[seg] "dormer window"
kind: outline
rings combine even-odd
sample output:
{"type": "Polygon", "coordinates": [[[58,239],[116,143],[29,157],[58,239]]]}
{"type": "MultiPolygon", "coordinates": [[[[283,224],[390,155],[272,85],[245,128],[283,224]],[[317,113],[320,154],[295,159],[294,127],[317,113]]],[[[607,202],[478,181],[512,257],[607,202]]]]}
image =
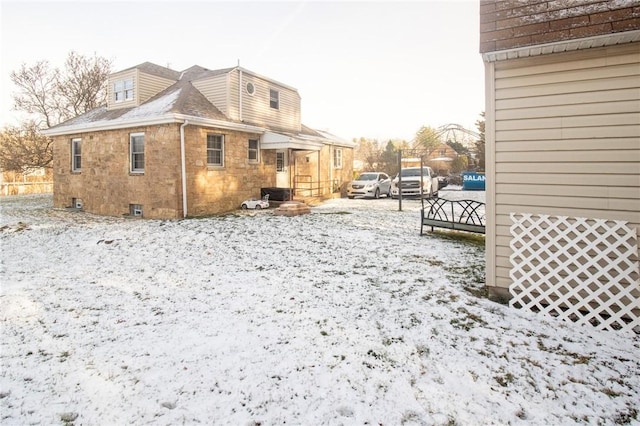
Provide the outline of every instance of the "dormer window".
{"type": "Polygon", "coordinates": [[[270,107],[274,109],[279,109],[279,92],[278,90],[270,89],[270,107]]]}
{"type": "Polygon", "coordinates": [[[114,97],[114,102],[120,102],[129,101],[134,99],[133,78],[128,78],[130,79],[120,80],[115,82],[113,87],[114,97]]]}

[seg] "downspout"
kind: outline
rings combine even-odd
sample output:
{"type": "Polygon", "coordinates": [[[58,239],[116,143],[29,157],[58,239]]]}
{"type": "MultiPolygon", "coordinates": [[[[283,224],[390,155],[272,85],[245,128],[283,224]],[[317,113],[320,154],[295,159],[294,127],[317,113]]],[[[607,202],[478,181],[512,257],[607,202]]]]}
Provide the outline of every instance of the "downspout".
{"type": "Polygon", "coordinates": [[[182,200],[183,216],[185,219],[187,216],[187,193],[186,170],[185,145],[185,137],[184,128],[190,123],[186,119],[180,127],[180,140],[181,162],[182,200]]]}
{"type": "Polygon", "coordinates": [[[239,68],[239,64],[238,62],[239,78],[238,94],[239,98],[239,121],[243,123],[243,109],[242,96],[243,76],[242,70],[243,69],[239,68]]]}

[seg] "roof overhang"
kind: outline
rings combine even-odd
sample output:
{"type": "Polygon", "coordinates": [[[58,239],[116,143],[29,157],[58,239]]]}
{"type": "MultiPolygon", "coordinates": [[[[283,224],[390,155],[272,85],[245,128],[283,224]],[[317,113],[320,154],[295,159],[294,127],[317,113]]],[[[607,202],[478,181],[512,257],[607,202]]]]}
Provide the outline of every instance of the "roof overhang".
{"type": "Polygon", "coordinates": [[[265,132],[264,128],[237,123],[221,120],[210,119],[179,114],[165,114],[154,118],[118,119],[82,123],[56,127],[49,129],[43,130],[42,133],[47,136],[57,136],[75,134],[79,133],[122,129],[135,127],[177,123],[182,124],[188,121],[188,124],[232,130],[261,134],[265,132]]]}
{"type": "Polygon", "coordinates": [[[567,40],[539,45],[522,47],[500,51],[486,52],[482,54],[484,62],[491,62],[537,56],[548,54],[565,52],[581,50],[591,48],[603,47],[640,41],[640,30],[629,31],[571,40],[567,40]]]}
{"type": "Polygon", "coordinates": [[[301,135],[296,135],[296,136],[266,131],[262,136],[261,143],[261,149],[292,149],[314,151],[318,151],[323,147],[323,142],[314,138],[308,138],[301,135]]]}
{"type": "Polygon", "coordinates": [[[64,125],[42,131],[43,134],[50,137],[100,131],[104,131],[167,124],[186,124],[252,133],[261,135],[261,149],[289,149],[313,151],[320,151],[324,145],[351,146],[354,144],[328,134],[319,133],[326,137],[300,134],[277,133],[264,128],[255,126],[221,120],[210,119],[173,113],[169,113],[151,118],[119,119],[106,120],[64,125]]]}

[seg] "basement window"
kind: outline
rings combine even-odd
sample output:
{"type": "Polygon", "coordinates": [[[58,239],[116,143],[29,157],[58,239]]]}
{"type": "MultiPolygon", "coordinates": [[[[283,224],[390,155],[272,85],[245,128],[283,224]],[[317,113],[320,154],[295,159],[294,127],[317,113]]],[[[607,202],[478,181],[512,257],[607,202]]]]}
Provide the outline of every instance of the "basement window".
{"type": "Polygon", "coordinates": [[[83,204],[82,199],[78,198],[72,198],[72,208],[80,210],[84,209],[83,208],[83,204]]]}
{"type": "Polygon", "coordinates": [[[143,206],[140,204],[130,204],[129,206],[130,214],[131,216],[136,217],[142,217],[143,215],[143,206]]]}

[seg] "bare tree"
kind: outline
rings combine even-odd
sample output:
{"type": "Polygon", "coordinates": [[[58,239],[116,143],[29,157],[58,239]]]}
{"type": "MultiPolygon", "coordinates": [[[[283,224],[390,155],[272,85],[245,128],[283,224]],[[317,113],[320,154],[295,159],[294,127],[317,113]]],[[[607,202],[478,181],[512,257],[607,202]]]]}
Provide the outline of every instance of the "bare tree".
{"type": "Polygon", "coordinates": [[[19,91],[13,94],[14,100],[14,109],[25,112],[35,117],[39,126],[47,128],[62,121],[64,112],[60,105],[60,100],[56,92],[59,71],[51,69],[48,61],[44,60],[30,66],[22,64],[20,70],[11,72],[10,77],[13,83],[18,87],[19,91]]]}
{"type": "Polygon", "coordinates": [[[362,137],[356,142],[358,143],[356,147],[355,158],[363,162],[365,171],[371,171],[376,170],[376,168],[380,162],[381,158],[381,148],[377,139],[369,139],[362,137]]]}
{"type": "Polygon", "coordinates": [[[107,102],[107,88],[106,83],[111,67],[111,62],[104,58],[98,57],[88,58],[71,51],[65,63],[65,72],[58,73],[56,85],[57,92],[61,98],[62,104],[69,117],[73,117],[89,111],[107,102]]]}
{"type": "Polygon", "coordinates": [[[10,76],[12,81],[18,89],[18,93],[14,93],[14,109],[30,113],[40,126],[47,128],[88,111],[106,102],[107,90],[107,78],[111,71],[111,61],[98,56],[86,57],[72,51],[68,55],[63,69],[51,69],[49,62],[43,59],[30,67],[23,63],[20,70],[12,72],[10,76]]]}
{"type": "Polygon", "coordinates": [[[30,119],[17,127],[7,127],[0,134],[0,169],[20,171],[41,167],[51,167],[52,147],[50,139],[41,135],[38,130],[51,127],[106,103],[107,95],[107,80],[111,70],[111,61],[97,56],[87,57],[72,51],[68,56],[62,69],[52,69],[48,61],[42,60],[30,66],[23,64],[19,70],[11,72],[10,77],[18,90],[13,94],[15,110],[24,112],[30,115],[30,119]]]}
{"type": "Polygon", "coordinates": [[[44,168],[51,167],[52,159],[52,139],[41,134],[37,124],[32,121],[24,122],[20,127],[9,126],[4,128],[0,135],[0,168],[4,171],[12,171],[20,173],[25,173],[40,168],[44,168]]]}

